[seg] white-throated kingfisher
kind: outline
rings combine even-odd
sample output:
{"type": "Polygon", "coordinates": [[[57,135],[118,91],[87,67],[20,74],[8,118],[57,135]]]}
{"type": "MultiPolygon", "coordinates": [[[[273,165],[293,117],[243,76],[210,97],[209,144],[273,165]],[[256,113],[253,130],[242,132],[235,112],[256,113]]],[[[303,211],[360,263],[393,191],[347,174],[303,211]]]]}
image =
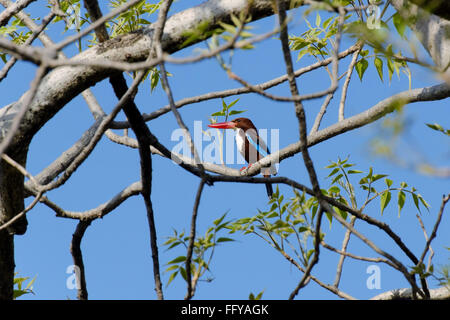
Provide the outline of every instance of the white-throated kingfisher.
{"type": "MultiPolygon", "coordinates": [[[[237,118],[231,121],[211,124],[208,127],[220,129],[234,129],[236,132],[236,143],[239,151],[247,162],[249,167],[254,163],[269,155],[270,151],[265,142],[259,135],[256,128],[250,119],[246,118],[237,118]]],[[[269,177],[276,174],[275,166],[273,164],[269,167],[261,168],[261,172],[264,177],[269,177]]],[[[273,190],[271,183],[266,183],[266,190],[270,200],[272,198],[273,190]]],[[[241,171],[246,168],[244,166],[241,171]]]]}

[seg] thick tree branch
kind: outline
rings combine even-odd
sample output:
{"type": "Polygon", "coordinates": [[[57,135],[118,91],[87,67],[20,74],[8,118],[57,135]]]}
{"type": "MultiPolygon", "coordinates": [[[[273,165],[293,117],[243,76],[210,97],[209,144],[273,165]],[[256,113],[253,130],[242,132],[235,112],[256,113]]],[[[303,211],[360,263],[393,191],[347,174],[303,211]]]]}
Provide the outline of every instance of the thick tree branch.
{"type": "Polygon", "coordinates": [[[37,1],[35,0],[17,0],[14,4],[10,6],[5,10],[0,13],[0,27],[6,25],[11,17],[26,7],[32,2],[37,1]]]}
{"type": "Polygon", "coordinates": [[[86,220],[84,221],[79,221],[76,228],[75,232],[73,233],[71,245],[70,250],[73,260],[74,264],[78,269],[75,273],[75,275],[80,278],[76,282],[80,284],[77,295],[78,300],[88,300],[88,295],[83,257],[81,249],[81,242],[84,235],[87,229],[91,223],[91,220],[86,220]]]}

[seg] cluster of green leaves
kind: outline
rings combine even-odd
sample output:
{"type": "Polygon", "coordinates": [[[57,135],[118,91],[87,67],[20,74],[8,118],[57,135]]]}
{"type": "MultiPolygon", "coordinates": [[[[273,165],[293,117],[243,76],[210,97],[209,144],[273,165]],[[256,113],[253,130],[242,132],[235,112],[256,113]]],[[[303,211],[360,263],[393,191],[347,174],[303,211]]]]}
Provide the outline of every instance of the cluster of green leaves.
{"type": "MultiPolygon", "coordinates": [[[[308,30],[304,32],[299,36],[290,36],[289,38],[291,50],[299,51],[297,61],[307,54],[316,57],[320,56],[323,58],[330,55],[330,49],[328,45],[332,43],[333,37],[338,31],[338,21],[337,16],[331,16],[322,23],[322,19],[319,13],[316,12],[315,26],[312,26],[310,22],[305,17],[304,19],[308,27],[308,30]]],[[[345,20],[349,19],[352,15],[345,15],[345,20]]]]}
{"type": "MultiPolygon", "coordinates": [[[[235,241],[231,238],[227,237],[219,237],[218,234],[226,228],[230,223],[230,221],[224,221],[226,213],[219,218],[213,221],[213,225],[206,230],[204,236],[197,236],[194,241],[193,254],[191,264],[191,271],[192,277],[199,279],[204,275],[206,271],[210,271],[210,266],[216,247],[220,244],[226,242],[235,241]]],[[[167,286],[173,281],[179,273],[185,281],[187,279],[185,266],[186,262],[186,255],[180,255],[167,263],[168,266],[165,272],[171,272],[167,284],[167,286]]],[[[187,249],[190,237],[183,232],[179,233],[174,229],[174,235],[167,238],[169,239],[163,245],[168,246],[168,250],[175,248],[181,245],[187,249]]],[[[211,281],[211,279],[206,279],[206,281],[211,281]]]]}
{"type": "MultiPolygon", "coordinates": [[[[222,99],[222,110],[211,114],[211,117],[225,117],[225,121],[227,121],[229,117],[235,115],[240,114],[246,111],[247,110],[230,110],[239,100],[239,98],[235,100],[228,104],[226,103],[224,99],[222,99]]],[[[214,118],[214,119],[213,123],[217,122],[217,118],[214,118]]]]}
{"type": "MultiPolygon", "coordinates": [[[[343,32],[356,39],[357,42],[367,44],[372,48],[372,54],[368,49],[360,51],[360,58],[356,63],[355,68],[360,79],[362,81],[363,76],[369,65],[369,59],[372,60],[381,81],[384,81],[384,67],[386,64],[389,80],[390,82],[394,73],[400,78],[400,72],[404,73],[409,79],[409,85],[411,88],[411,72],[405,60],[401,59],[402,54],[400,50],[394,50],[392,44],[387,43],[390,34],[390,29],[387,23],[380,19],[378,28],[369,26],[369,21],[360,18],[344,23],[342,27],[343,32]]],[[[314,26],[305,18],[305,22],[309,29],[298,36],[290,36],[290,43],[291,49],[298,52],[298,61],[305,55],[324,58],[330,55],[331,51],[329,46],[334,41],[334,37],[338,31],[338,15],[331,16],[322,22],[321,15],[316,10],[316,17],[314,26]]],[[[407,24],[398,13],[397,13],[385,21],[392,19],[395,28],[402,39],[407,39],[406,28],[407,24]]],[[[318,11],[323,6],[330,5],[334,7],[338,5],[350,5],[353,1],[335,1],[311,7],[318,11]]],[[[344,21],[348,20],[355,15],[347,14],[344,21]]],[[[305,15],[309,14],[313,9],[305,11],[305,15]]]]}
{"type": "MultiPolygon", "coordinates": [[[[22,21],[15,16],[13,16],[10,23],[6,26],[0,27],[0,37],[7,37],[11,39],[15,43],[19,45],[23,44],[27,39],[31,36],[32,32],[26,28],[22,21]]],[[[7,54],[0,51],[0,58],[5,64],[7,61],[7,54]]],[[[39,20],[37,19],[33,19],[34,21],[39,20]]]]}
{"type": "Polygon", "coordinates": [[[300,263],[306,266],[314,251],[311,247],[311,238],[313,235],[314,225],[313,220],[318,211],[318,202],[316,198],[312,197],[307,198],[305,193],[301,193],[294,189],[294,196],[288,200],[284,199],[277,186],[276,190],[273,194],[272,198],[269,202],[270,209],[266,211],[259,210],[255,216],[243,218],[236,220],[227,227],[230,233],[240,232],[245,235],[250,234],[258,236],[278,251],[285,255],[288,251],[292,251],[295,255],[300,263]]]}
{"type": "MultiPolygon", "coordinates": [[[[411,87],[411,73],[406,61],[398,58],[402,56],[401,50],[394,51],[392,43],[387,43],[391,34],[390,28],[386,22],[382,20],[379,21],[379,28],[372,28],[368,26],[368,22],[361,19],[351,22],[344,26],[344,31],[352,37],[356,38],[359,42],[367,44],[373,49],[373,53],[369,56],[369,50],[362,50],[360,53],[361,59],[356,63],[355,67],[361,81],[365,72],[369,65],[367,58],[373,58],[373,63],[381,81],[383,81],[384,65],[388,65],[387,66],[389,80],[390,82],[394,73],[400,78],[400,72],[404,73],[409,78],[409,87],[411,87]]],[[[385,21],[393,20],[393,24],[399,35],[402,39],[407,40],[406,31],[407,24],[397,12],[391,17],[385,21]]]]}
{"type": "MultiPolygon", "coordinates": [[[[149,16],[157,11],[162,1],[162,0],[157,3],[150,3],[144,0],[143,0],[128,10],[123,12],[114,19],[111,22],[108,26],[110,29],[110,34],[111,38],[115,37],[122,34],[126,34],[137,30],[144,26],[152,23],[144,17],[149,16]]],[[[127,2],[127,0],[111,0],[110,5],[113,9],[121,6],[127,2]]]]}
{"type": "MultiPolygon", "coordinates": [[[[81,12],[81,4],[80,0],[63,0],[59,2],[61,11],[66,15],[64,18],[61,16],[56,16],[53,21],[53,24],[65,19],[66,23],[64,31],[74,28],[77,32],[81,30],[81,28],[85,23],[89,23],[89,16],[86,12],[82,17],[81,12]]],[[[50,3],[49,7],[52,5],[50,3]]]]}
{"type": "Polygon", "coordinates": [[[400,79],[400,72],[404,73],[408,77],[409,81],[409,88],[411,88],[411,72],[406,61],[399,58],[402,55],[400,50],[396,55],[393,51],[392,44],[389,44],[385,49],[381,49],[373,48],[373,54],[369,56],[369,50],[362,50],[360,53],[361,58],[357,62],[355,65],[355,68],[361,81],[362,81],[363,76],[369,65],[367,58],[373,58],[373,63],[377,71],[379,77],[381,81],[384,81],[383,74],[384,76],[384,61],[386,61],[387,67],[388,72],[389,82],[392,80],[392,76],[395,72],[400,79]]]}
{"type": "Polygon", "coordinates": [[[29,280],[29,277],[17,277],[18,273],[16,272],[14,275],[14,284],[13,299],[16,299],[21,296],[26,294],[30,294],[30,293],[34,294],[33,289],[33,285],[36,279],[36,277],[30,280],[26,286],[25,285],[26,281],[29,280]]]}
{"type": "MultiPolygon", "coordinates": [[[[359,210],[363,210],[369,203],[378,198],[380,202],[380,212],[383,213],[391,201],[393,191],[397,193],[397,201],[398,215],[400,216],[402,210],[405,204],[407,194],[410,195],[417,210],[421,213],[421,205],[428,210],[430,206],[421,195],[417,193],[417,189],[411,186],[408,190],[408,184],[402,181],[398,187],[393,187],[393,181],[385,174],[375,174],[371,166],[369,172],[363,177],[359,179],[359,188],[366,192],[365,200],[359,210]],[[379,182],[384,178],[385,187],[379,188],[379,182]]],[[[344,190],[351,202],[344,201],[351,204],[353,208],[358,209],[357,198],[354,187],[350,180],[350,176],[356,174],[364,174],[363,171],[352,169],[355,165],[348,162],[348,158],[343,160],[339,159],[335,162],[330,162],[332,163],[325,168],[332,169],[328,177],[332,179],[332,189],[335,195],[340,195],[344,190]]]]}
{"type": "MultiPolygon", "coordinates": [[[[241,12],[238,17],[232,14],[231,19],[232,24],[227,23],[223,22],[219,22],[220,27],[211,32],[211,36],[210,40],[207,44],[209,50],[213,51],[219,48],[223,44],[228,42],[235,38],[235,42],[238,43],[252,37],[254,35],[248,31],[253,28],[245,24],[251,20],[251,16],[246,18],[244,12],[241,12]]],[[[234,54],[234,49],[228,51],[229,57],[228,63],[225,63],[221,53],[217,54],[216,58],[220,66],[225,70],[231,70],[232,63],[232,59],[234,54]]],[[[249,43],[242,46],[241,49],[248,50],[255,47],[249,43]]]]}
{"type": "MultiPolygon", "coordinates": [[[[222,21],[218,21],[219,27],[213,29],[210,27],[212,22],[208,20],[203,21],[197,25],[194,29],[184,31],[183,36],[185,39],[181,46],[181,47],[185,47],[193,43],[212,38],[208,44],[209,50],[217,49],[220,45],[221,40],[226,41],[230,41],[237,33],[240,29],[239,38],[240,40],[250,38],[253,34],[248,31],[251,27],[244,24],[252,20],[250,17],[246,18],[243,11],[237,16],[231,13],[231,23],[226,23],[222,21]]],[[[246,49],[250,49],[254,47],[250,44],[242,48],[246,49]]]]}

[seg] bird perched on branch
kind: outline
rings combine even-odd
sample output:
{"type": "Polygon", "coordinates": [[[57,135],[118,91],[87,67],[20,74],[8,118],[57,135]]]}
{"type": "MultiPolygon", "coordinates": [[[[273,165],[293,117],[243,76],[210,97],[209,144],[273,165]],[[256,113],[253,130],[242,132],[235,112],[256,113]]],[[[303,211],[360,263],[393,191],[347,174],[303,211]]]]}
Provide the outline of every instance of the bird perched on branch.
{"type": "MultiPolygon", "coordinates": [[[[270,151],[265,142],[259,135],[256,128],[250,119],[246,118],[237,118],[231,121],[211,124],[207,127],[222,129],[232,129],[236,131],[236,143],[239,151],[249,165],[246,167],[241,168],[241,171],[249,167],[254,163],[267,156],[270,155],[270,151]]],[[[271,164],[271,167],[262,167],[261,172],[264,177],[269,177],[277,173],[274,164],[271,164]]],[[[272,198],[273,190],[271,183],[266,183],[266,190],[270,200],[272,198]]]]}

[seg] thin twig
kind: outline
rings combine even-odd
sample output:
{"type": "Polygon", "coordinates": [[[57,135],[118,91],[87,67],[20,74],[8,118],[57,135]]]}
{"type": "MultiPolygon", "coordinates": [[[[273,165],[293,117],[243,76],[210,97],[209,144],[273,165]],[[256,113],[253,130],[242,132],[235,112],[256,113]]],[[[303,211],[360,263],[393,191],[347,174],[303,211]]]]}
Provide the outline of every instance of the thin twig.
{"type": "MultiPolygon", "coordinates": [[[[370,262],[383,263],[385,263],[392,267],[394,267],[393,263],[386,259],[382,258],[377,258],[365,257],[353,254],[349,252],[340,250],[334,247],[323,241],[322,240],[321,244],[323,247],[329,250],[337,253],[337,254],[352,258],[352,259],[370,262]]],[[[335,288],[339,286],[334,284],[335,288]]]]}
{"type": "MultiPolygon", "coordinates": [[[[418,219],[420,226],[424,234],[425,239],[427,242],[429,238],[424,225],[423,221],[418,213],[417,215],[416,213],[416,218],[418,219]]],[[[430,253],[426,270],[428,273],[431,267],[431,262],[434,255],[434,251],[430,244],[429,251],[430,249],[430,253]]]]}
{"type": "Polygon", "coordinates": [[[318,131],[319,128],[324,115],[330,102],[334,95],[334,93],[329,93],[326,97],[321,107],[319,112],[316,117],[315,121],[310,131],[309,135],[310,135],[318,131]]]}
{"type": "MultiPolygon", "coordinates": [[[[72,219],[76,219],[81,221],[92,220],[102,218],[113,211],[115,209],[129,198],[137,195],[141,194],[142,190],[142,182],[135,182],[128,186],[106,202],[100,205],[95,208],[80,212],[72,211],[65,210],[51,200],[44,196],[39,201],[55,212],[57,217],[67,218],[72,219]]],[[[29,191],[34,194],[36,194],[32,191],[29,191]]]]}
{"type": "MultiPolygon", "coordinates": [[[[341,277],[344,261],[346,256],[346,252],[349,241],[350,240],[351,232],[350,230],[347,230],[345,234],[340,252],[340,256],[336,270],[336,274],[334,283],[332,284],[336,287],[338,287],[341,279],[341,277]]],[[[352,216],[350,222],[350,224],[353,228],[356,221],[356,216],[352,216]]]]}
{"type": "Polygon", "coordinates": [[[430,247],[432,241],[436,236],[437,232],[444,210],[446,204],[450,199],[450,194],[442,196],[442,200],[438,215],[435,224],[431,233],[430,236],[426,242],[425,248],[424,249],[421,255],[419,260],[416,264],[417,266],[421,265],[430,247]]]}
{"type": "Polygon", "coordinates": [[[314,266],[318,263],[320,251],[320,237],[321,239],[320,231],[321,221],[323,216],[324,210],[321,206],[317,215],[317,220],[315,228],[314,241],[314,253],[312,259],[309,263],[304,273],[302,278],[293,291],[289,296],[289,300],[292,300],[298,293],[300,289],[306,285],[310,278],[310,274],[314,266]]]}
{"type": "Polygon", "coordinates": [[[362,48],[362,45],[353,55],[353,56],[347,71],[347,75],[342,89],[341,97],[339,105],[338,114],[338,121],[340,121],[344,120],[344,112],[345,104],[347,93],[348,88],[353,71],[355,65],[360,52],[362,48]]]}
{"type": "Polygon", "coordinates": [[[192,257],[196,234],[196,223],[200,201],[203,189],[205,184],[205,180],[201,178],[198,188],[197,193],[195,199],[193,211],[191,219],[191,227],[188,246],[187,248],[186,261],[185,265],[187,286],[187,292],[184,300],[189,300],[193,297],[196,288],[193,285],[191,270],[192,257]]]}

